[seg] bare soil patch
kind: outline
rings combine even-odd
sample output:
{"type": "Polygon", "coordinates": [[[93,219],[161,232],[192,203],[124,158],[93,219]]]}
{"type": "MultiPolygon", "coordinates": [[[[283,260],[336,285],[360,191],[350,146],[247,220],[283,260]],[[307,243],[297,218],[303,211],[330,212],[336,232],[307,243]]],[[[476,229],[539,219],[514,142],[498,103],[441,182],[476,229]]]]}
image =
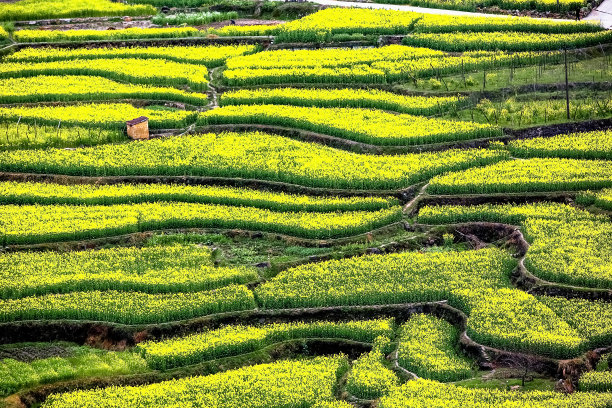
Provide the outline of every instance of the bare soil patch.
{"type": "Polygon", "coordinates": [[[586,132],[600,130],[604,130],[612,128],[612,119],[601,119],[599,120],[591,120],[580,122],[564,123],[545,126],[539,126],[520,130],[504,129],[504,133],[512,135],[515,139],[528,139],[538,137],[551,137],[559,135],[580,132],[586,132]]]}
{"type": "Polygon", "coordinates": [[[28,362],[40,359],[55,357],[68,357],[72,355],[72,352],[69,348],[62,345],[54,344],[49,344],[44,346],[40,345],[36,346],[14,347],[10,347],[0,349],[0,360],[8,358],[24,362],[28,362]]]}
{"type": "MultiPolygon", "coordinates": [[[[81,18],[50,20],[43,21],[39,24],[25,24],[18,27],[21,29],[30,29],[37,28],[41,30],[57,30],[61,31],[82,29],[95,30],[116,30],[130,28],[159,28],[159,25],[153,24],[151,20],[139,18],[125,17],[120,19],[118,18],[81,18]]],[[[278,20],[271,20],[251,19],[246,18],[242,19],[235,19],[233,24],[231,20],[227,20],[203,25],[192,26],[198,30],[216,29],[231,25],[242,26],[277,25],[282,24],[286,21],[278,20]]],[[[0,0],[2,2],[7,0],[0,0]]]]}
{"type": "Polygon", "coordinates": [[[33,27],[37,27],[41,30],[57,30],[61,31],[85,29],[92,30],[116,30],[130,28],[147,28],[158,27],[149,20],[134,20],[130,18],[125,18],[120,21],[99,20],[79,19],[71,19],[67,22],[62,23],[60,19],[58,24],[46,24],[38,26],[34,26],[30,27],[26,26],[22,26],[23,29],[30,29],[33,27]]]}
{"type": "Polygon", "coordinates": [[[218,29],[229,25],[244,26],[273,25],[277,25],[284,24],[286,21],[278,20],[269,20],[253,19],[244,18],[240,19],[234,19],[235,24],[232,24],[231,20],[227,20],[218,22],[214,22],[209,24],[200,26],[196,26],[196,28],[201,29],[209,29],[211,28],[218,29]]]}

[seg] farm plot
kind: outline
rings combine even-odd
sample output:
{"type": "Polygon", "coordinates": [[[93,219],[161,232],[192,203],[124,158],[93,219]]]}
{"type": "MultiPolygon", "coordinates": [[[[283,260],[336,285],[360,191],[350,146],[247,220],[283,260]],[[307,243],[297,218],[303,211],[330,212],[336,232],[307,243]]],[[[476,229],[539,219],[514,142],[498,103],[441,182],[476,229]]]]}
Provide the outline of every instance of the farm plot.
{"type": "Polygon", "coordinates": [[[6,63],[0,64],[0,77],[7,78],[18,78],[31,77],[39,75],[88,75],[101,76],[111,79],[128,82],[135,84],[145,84],[179,86],[189,86],[196,90],[206,90],[208,82],[206,66],[182,63],[161,59],[139,59],[135,58],[121,59],[109,58],[89,60],[85,59],[52,61],[52,62],[40,62],[6,63]]]}
{"type": "Polygon", "coordinates": [[[514,156],[526,158],[531,157],[554,157],[584,159],[612,159],[612,131],[595,131],[593,132],[576,133],[545,138],[537,138],[512,141],[508,146],[510,151],[514,156]]]}
{"type": "Polygon", "coordinates": [[[585,192],[577,197],[577,199],[581,204],[586,205],[595,205],[604,209],[608,210],[612,209],[612,189],[604,189],[598,192],[585,192]]]}
{"type": "Polygon", "coordinates": [[[354,361],[351,371],[348,376],[346,386],[347,392],[353,396],[364,399],[376,399],[387,394],[399,384],[398,376],[392,370],[385,365],[385,355],[390,345],[390,337],[380,336],[375,339],[373,349],[368,353],[361,355],[358,359],[354,361]]]}
{"type": "Polygon", "coordinates": [[[560,22],[543,19],[519,18],[514,17],[500,18],[475,17],[467,16],[452,16],[388,10],[349,9],[329,8],[295,21],[285,24],[277,37],[282,41],[299,41],[306,42],[326,40],[337,34],[384,34],[388,35],[407,34],[414,31],[423,33],[432,32],[492,32],[499,31],[522,32],[558,33],[593,32],[602,30],[598,25],[587,22],[560,22]]]}
{"type": "Polygon", "coordinates": [[[425,405],[442,404],[456,405],[468,400],[476,404],[515,404],[527,407],[554,407],[577,406],[605,407],[609,402],[612,395],[608,394],[578,393],[570,395],[565,395],[553,392],[538,392],[514,393],[510,391],[486,390],[472,390],[451,384],[444,384],[433,381],[424,380],[410,381],[399,388],[392,394],[381,400],[381,408],[396,408],[421,404],[425,405]]]}
{"type": "Polygon", "coordinates": [[[207,96],[201,93],[187,92],[173,88],[126,84],[95,76],[68,75],[59,77],[42,75],[25,78],[18,78],[0,79],[0,103],[6,104],[50,102],[105,101],[133,99],[137,99],[181,102],[194,105],[205,105],[209,102],[207,96]]]}
{"type": "MultiPolygon", "coordinates": [[[[495,12],[499,9],[508,10],[524,10],[535,11],[564,12],[569,14],[573,11],[579,10],[589,3],[579,0],[564,0],[559,2],[548,0],[533,0],[529,1],[521,0],[489,0],[482,2],[478,2],[470,0],[392,0],[387,3],[400,4],[407,4],[424,7],[461,10],[470,11],[476,11],[482,8],[489,9],[495,12]]],[[[376,2],[383,2],[382,0],[376,2]]]]}
{"type": "Polygon", "coordinates": [[[50,147],[72,148],[80,146],[90,146],[114,142],[119,143],[125,141],[125,135],[119,130],[111,130],[100,128],[93,128],[89,122],[87,127],[58,127],[59,122],[49,126],[34,124],[23,124],[18,120],[14,122],[7,121],[1,125],[0,149],[4,150],[19,149],[32,149],[50,147]]]}
{"type": "Polygon", "coordinates": [[[341,211],[379,210],[399,205],[398,199],[388,197],[323,197],[270,192],[250,189],[218,186],[200,186],[156,184],[75,185],[66,185],[39,183],[0,182],[0,190],[2,194],[0,201],[4,204],[60,204],[83,205],[102,205],[149,202],[168,201],[244,206],[279,211],[330,212],[341,211]]]}
{"type": "MultiPolygon", "coordinates": [[[[150,119],[150,127],[154,129],[166,129],[183,128],[194,122],[197,113],[192,111],[148,108],[137,108],[130,104],[124,103],[105,103],[101,104],[83,103],[78,105],[48,106],[28,106],[0,107],[0,117],[15,124],[18,122],[27,123],[34,125],[41,124],[52,126],[58,126],[60,122],[64,124],[89,128],[94,127],[112,130],[118,130],[124,127],[126,117],[136,118],[143,115],[150,119]]],[[[31,137],[33,130],[29,131],[31,137]]]]}
{"type": "Polygon", "coordinates": [[[339,376],[347,370],[348,363],[343,355],[334,357],[322,357],[309,361],[286,361],[249,367],[208,376],[203,376],[159,383],[141,387],[118,387],[87,391],[78,391],[54,396],[45,403],[45,407],[85,407],[93,402],[100,407],[113,407],[118,403],[133,407],[162,407],[181,403],[185,401],[213,405],[218,404],[225,407],[263,407],[271,405],[281,406],[290,403],[316,408],[318,403],[332,402],[334,386],[339,376]]]}
{"type": "Polygon", "coordinates": [[[607,371],[601,372],[591,371],[583,375],[580,380],[580,389],[584,391],[610,391],[612,388],[612,371],[607,371]]]}
{"type": "Polygon", "coordinates": [[[22,0],[18,2],[6,2],[0,5],[0,21],[18,21],[55,18],[78,17],[124,16],[128,15],[135,16],[156,14],[156,9],[150,6],[142,5],[128,5],[114,2],[110,0],[104,0],[100,1],[94,0],[22,0]]]}
{"type": "Polygon", "coordinates": [[[324,322],[305,323],[301,322],[288,324],[282,323],[259,326],[229,326],[219,329],[166,340],[140,343],[137,348],[149,366],[155,369],[167,369],[173,367],[195,364],[204,360],[209,360],[232,355],[242,354],[266,347],[272,344],[292,339],[309,338],[326,338],[349,339],[368,343],[372,343],[380,336],[391,336],[394,330],[393,321],[389,319],[343,322],[340,323],[324,322]]]}
{"type": "Polygon", "coordinates": [[[612,39],[610,31],[601,31],[603,32],[584,33],[554,34],[509,32],[494,32],[476,33],[470,32],[448,33],[419,33],[405,37],[403,41],[405,45],[424,47],[452,52],[462,52],[474,50],[532,51],[558,50],[569,46],[576,48],[586,47],[608,42],[612,39]]]}
{"type": "Polygon", "coordinates": [[[418,216],[420,222],[435,224],[450,224],[472,222],[498,222],[517,225],[530,218],[575,221],[605,220],[600,216],[596,216],[587,211],[563,204],[551,203],[536,203],[532,204],[520,205],[507,204],[503,205],[489,204],[474,206],[449,205],[427,206],[420,209],[418,216]]]}
{"type": "Polygon", "coordinates": [[[140,40],[147,39],[176,38],[197,37],[201,35],[200,31],[191,27],[172,27],[170,28],[129,28],[117,30],[89,30],[85,29],[79,30],[19,30],[12,36],[16,41],[22,43],[43,43],[66,42],[77,42],[97,40],[124,40],[133,39],[140,40]]]}
{"type": "Polygon", "coordinates": [[[229,45],[227,46],[182,46],[111,48],[102,47],[89,49],[83,48],[24,48],[6,57],[3,61],[16,62],[46,62],[72,60],[132,58],[147,59],[164,59],[177,62],[206,65],[209,69],[222,65],[229,58],[254,53],[260,49],[254,45],[229,45]]]}
{"type": "Polygon", "coordinates": [[[126,292],[109,290],[101,291],[78,291],[65,294],[53,294],[16,299],[0,300],[0,322],[6,322],[37,320],[80,320],[99,321],[129,324],[161,323],[194,318],[217,313],[248,310],[255,307],[252,293],[244,285],[231,285],[211,291],[167,293],[126,292]]]}
{"type": "Polygon", "coordinates": [[[136,143],[100,146],[72,151],[53,149],[41,151],[20,150],[0,153],[0,168],[4,171],[20,171],[90,176],[134,176],[141,175],[172,176],[239,177],[289,183],[310,187],[387,190],[405,188],[428,179],[432,176],[446,171],[491,163],[506,158],[505,152],[481,149],[451,150],[441,152],[392,156],[375,156],[352,153],[315,144],[295,141],[279,136],[261,133],[225,133],[220,135],[208,134],[158,139],[142,144],[136,143]]]}
{"type": "Polygon", "coordinates": [[[458,342],[459,333],[457,329],[449,323],[441,319],[422,314],[414,316],[401,327],[401,334],[398,350],[398,362],[405,368],[416,373],[419,377],[441,381],[455,381],[472,377],[472,365],[467,358],[457,353],[455,347],[458,342]]]}
{"type": "Polygon", "coordinates": [[[117,352],[112,352],[90,348],[85,346],[61,346],[61,348],[67,355],[63,357],[56,357],[42,358],[27,362],[11,359],[3,359],[0,363],[0,396],[10,395],[22,389],[56,381],[64,381],[82,378],[133,374],[148,371],[145,361],[138,355],[129,351],[117,352]]]}
{"type": "Polygon", "coordinates": [[[610,249],[610,224],[606,217],[593,215],[585,211],[577,211],[571,207],[557,204],[538,205],[489,205],[468,207],[460,206],[439,206],[423,207],[419,213],[419,221],[425,223],[462,223],[474,221],[483,222],[500,222],[523,226],[524,235],[531,244],[524,260],[524,264],[530,272],[544,280],[594,288],[611,288],[609,255],[610,249]]]}
{"type": "Polygon", "coordinates": [[[58,252],[24,253],[7,254],[0,258],[0,262],[3,266],[0,281],[0,299],[17,299],[29,296],[92,290],[137,291],[155,293],[192,292],[215,289],[233,284],[244,284],[256,281],[259,277],[252,268],[232,268],[214,267],[210,250],[184,245],[162,245],[139,248],[116,248],[85,251],[65,254],[58,252]]]}
{"type": "MultiPolygon", "coordinates": [[[[117,375],[137,375],[141,373],[152,375],[157,370],[165,371],[188,365],[197,365],[204,361],[210,361],[255,352],[295,341],[303,341],[309,339],[330,339],[351,341],[363,344],[374,343],[380,338],[388,339],[393,333],[393,322],[390,318],[364,321],[337,322],[321,321],[310,323],[273,324],[260,326],[230,326],[220,329],[157,341],[149,341],[140,344],[136,350],[120,351],[106,351],[84,346],[61,343],[49,344],[49,348],[62,349],[63,357],[38,358],[27,362],[14,359],[4,359],[0,364],[0,372],[4,373],[0,381],[0,395],[8,395],[21,389],[59,380],[87,379],[96,377],[108,379],[117,375]]],[[[34,343],[33,348],[45,351],[46,343],[34,343]]]]}
{"type": "Polygon", "coordinates": [[[375,89],[335,89],[313,88],[261,88],[259,89],[243,89],[224,92],[220,97],[219,102],[221,106],[238,105],[258,105],[262,104],[320,107],[371,108],[386,110],[415,115],[430,115],[458,108],[467,102],[466,97],[458,96],[430,97],[401,95],[375,89]]]}
{"type": "Polygon", "coordinates": [[[536,191],[582,190],[609,187],[612,183],[612,163],[607,161],[567,159],[551,159],[536,158],[524,160],[512,160],[481,168],[468,170],[437,176],[431,180],[427,190],[434,194],[472,194],[505,193],[536,191]]]}
{"type": "Polygon", "coordinates": [[[476,125],[466,122],[440,120],[405,114],[398,115],[381,111],[352,108],[329,108],[295,107],[284,105],[242,105],[238,106],[228,106],[206,112],[200,115],[197,122],[199,125],[222,124],[251,124],[278,125],[313,131],[359,142],[376,145],[414,145],[472,139],[488,138],[501,136],[501,131],[489,125],[476,125]]]}
{"type": "Polygon", "coordinates": [[[319,84],[359,83],[368,84],[383,84],[401,81],[405,82],[420,78],[486,68],[491,69],[499,67],[529,65],[536,63],[545,56],[552,60],[553,55],[531,52],[515,53],[493,52],[479,52],[461,55],[446,55],[441,52],[425,48],[417,48],[391,45],[374,49],[364,49],[357,53],[349,49],[300,50],[293,51],[281,50],[227,59],[227,68],[222,73],[223,82],[230,86],[242,86],[249,85],[314,83],[319,84]]]}
{"type": "MultiPolygon", "coordinates": [[[[592,119],[609,118],[612,114],[612,100],[607,92],[577,92],[571,101],[568,116],[567,100],[558,93],[547,93],[528,95],[524,98],[512,97],[496,103],[486,98],[481,100],[475,107],[457,112],[456,116],[468,120],[512,128],[528,128],[543,125],[575,121],[578,122],[592,119]]],[[[486,75],[480,77],[486,82],[486,75]]],[[[594,86],[599,81],[593,80],[594,86]]]]}
{"type": "Polygon", "coordinates": [[[515,349],[527,349],[550,355],[561,355],[578,351],[584,346],[586,340],[533,297],[508,285],[508,276],[516,265],[514,260],[505,253],[497,250],[474,251],[424,254],[410,253],[382,256],[374,256],[302,266],[285,271],[256,289],[255,294],[264,308],[309,307],[336,305],[384,304],[412,302],[449,300],[451,304],[463,310],[470,315],[468,322],[468,332],[472,338],[494,346],[515,349]]]}
{"type": "Polygon", "coordinates": [[[334,238],[360,234],[400,220],[401,212],[398,207],[369,212],[364,211],[323,213],[299,212],[276,212],[264,209],[235,207],[222,205],[161,202],[157,203],[144,203],[139,205],[123,204],[104,206],[69,206],[65,205],[31,206],[0,206],[0,213],[12,220],[4,222],[4,237],[7,244],[22,244],[97,238],[153,230],[179,228],[237,228],[249,230],[273,232],[313,239],[334,238]]]}

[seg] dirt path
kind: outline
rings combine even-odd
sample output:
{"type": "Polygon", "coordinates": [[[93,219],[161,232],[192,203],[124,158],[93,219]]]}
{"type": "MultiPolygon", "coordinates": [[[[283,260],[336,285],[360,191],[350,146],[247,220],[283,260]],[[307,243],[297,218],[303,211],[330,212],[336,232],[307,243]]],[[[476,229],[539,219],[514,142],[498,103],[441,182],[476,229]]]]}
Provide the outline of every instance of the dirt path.
{"type": "MultiPolygon", "coordinates": [[[[390,10],[409,11],[421,13],[425,13],[443,15],[463,16],[486,17],[496,18],[503,17],[508,17],[508,15],[493,14],[470,12],[454,10],[419,7],[406,5],[384,4],[377,3],[355,2],[335,0],[308,0],[311,2],[316,3],[321,5],[339,7],[360,8],[379,9],[390,10]]],[[[572,20],[565,20],[557,19],[554,21],[574,21],[572,20]]],[[[605,0],[609,2],[612,4],[612,0],[605,0]]],[[[271,0],[274,1],[286,1],[284,0],[271,0]]],[[[546,18],[546,20],[554,20],[552,19],[546,18]]]]}
{"type": "Polygon", "coordinates": [[[612,29],[612,0],[604,0],[598,7],[591,11],[591,13],[583,20],[599,20],[602,26],[607,29],[612,29]]]}

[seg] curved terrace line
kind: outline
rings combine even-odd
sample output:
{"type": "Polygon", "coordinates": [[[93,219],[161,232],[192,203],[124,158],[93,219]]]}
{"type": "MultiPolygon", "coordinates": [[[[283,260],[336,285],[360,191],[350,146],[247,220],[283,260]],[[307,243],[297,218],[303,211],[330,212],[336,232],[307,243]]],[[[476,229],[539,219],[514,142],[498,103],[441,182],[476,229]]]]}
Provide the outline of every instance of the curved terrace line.
{"type": "Polygon", "coordinates": [[[376,155],[399,155],[409,153],[434,152],[454,149],[487,147],[491,141],[503,141],[507,138],[505,136],[486,138],[468,139],[448,142],[413,145],[400,145],[396,146],[374,145],[343,138],[297,128],[260,124],[214,124],[195,128],[198,133],[209,133],[207,132],[219,133],[231,131],[262,131],[305,142],[312,142],[331,147],[358,153],[376,155]]]}
{"type": "Polygon", "coordinates": [[[144,241],[159,233],[173,233],[222,234],[232,237],[245,237],[255,239],[261,238],[285,242],[289,244],[297,244],[309,247],[327,247],[335,245],[343,245],[358,242],[398,229],[404,229],[406,225],[402,222],[395,222],[363,233],[345,237],[325,239],[311,239],[273,232],[232,228],[177,228],[157,229],[98,238],[78,240],[53,242],[27,245],[10,245],[6,248],[6,252],[29,251],[60,250],[69,248],[73,250],[90,249],[112,244],[128,243],[132,244],[144,241]]]}
{"type": "Polygon", "coordinates": [[[508,239],[507,242],[517,249],[518,266],[513,273],[511,281],[518,288],[532,294],[549,296],[554,297],[564,297],[568,299],[578,298],[589,300],[601,300],[607,302],[612,302],[612,289],[594,288],[566,284],[549,281],[539,278],[527,269],[524,264],[525,259],[531,246],[524,236],[519,226],[501,223],[487,222],[469,222],[465,223],[431,225],[417,224],[417,226],[432,228],[439,228],[450,232],[454,231],[466,235],[471,233],[477,235],[479,231],[488,230],[497,232],[501,228],[507,235],[508,239]]]}
{"type": "Polygon", "coordinates": [[[131,183],[136,184],[163,184],[208,185],[216,185],[236,187],[246,187],[254,189],[269,189],[273,191],[294,194],[300,194],[316,196],[324,196],[333,195],[341,197],[386,197],[391,196],[403,200],[412,197],[412,193],[417,189],[420,183],[412,185],[400,190],[368,190],[336,189],[317,187],[310,187],[283,182],[244,178],[189,176],[73,176],[57,174],[0,172],[0,181],[17,181],[50,182],[60,184],[94,184],[98,185],[131,183]]]}
{"type": "Polygon", "coordinates": [[[255,325],[267,322],[326,321],[341,321],[391,317],[401,324],[415,314],[428,314],[447,320],[461,331],[459,343],[462,350],[470,357],[476,359],[481,367],[511,366],[512,362],[529,360],[534,362],[533,369],[538,372],[556,375],[560,362],[567,361],[528,353],[504,350],[480,344],[471,339],[467,333],[467,314],[451,306],[445,301],[433,302],[356,306],[343,306],[285,309],[259,309],[221,313],[184,321],[147,325],[126,325],[95,321],[42,321],[38,320],[7,323],[0,324],[3,334],[0,338],[0,343],[11,343],[13,339],[39,339],[36,341],[71,341],[82,345],[89,339],[96,338],[97,342],[112,345],[120,342],[129,346],[134,345],[145,339],[158,339],[218,328],[230,324],[255,325]],[[49,337],[50,332],[55,332],[56,337],[49,337]]]}
{"type": "Polygon", "coordinates": [[[308,349],[309,355],[332,355],[340,353],[356,358],[359,353],[370,351],[372,344],[348,339],[323,338],[299,338],[275,343],[249,353],[243,353],[225,357],[202,361],[201,363],[161,371],[152,369],[143,373],[114,376],[90,377],[39,385],[19,391],[5,400],[8,408],[29,407],[40,404],[50,395],[55,393],[115,386],[140,386],[175,379],[199,375],[208,375],[258,364],[268,363],[284,359],[304,356],[304,349],[308,349]],[[19,405],[13,407],[12,402],[19,405]]]}

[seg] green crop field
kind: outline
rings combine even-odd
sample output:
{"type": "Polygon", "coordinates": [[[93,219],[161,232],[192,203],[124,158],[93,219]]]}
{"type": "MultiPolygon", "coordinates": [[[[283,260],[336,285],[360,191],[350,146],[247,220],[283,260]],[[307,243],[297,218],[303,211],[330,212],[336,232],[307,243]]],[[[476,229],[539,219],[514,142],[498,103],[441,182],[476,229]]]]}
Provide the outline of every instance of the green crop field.
{"type": "Polygon", "coordinates": [[[612,32],[603,11],[612,0],[376,0],[381,9],[302,1],[208,0],[0,0],[0,408],[612,408],[612,32]]]}

